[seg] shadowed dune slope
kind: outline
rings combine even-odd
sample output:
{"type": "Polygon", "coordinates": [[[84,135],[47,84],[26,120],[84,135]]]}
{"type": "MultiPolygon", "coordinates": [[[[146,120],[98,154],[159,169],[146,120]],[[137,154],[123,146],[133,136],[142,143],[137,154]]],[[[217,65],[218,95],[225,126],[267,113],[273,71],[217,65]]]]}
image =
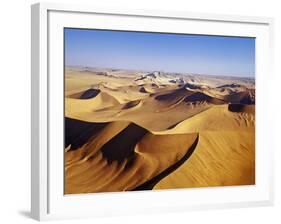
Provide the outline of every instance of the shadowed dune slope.
{"type": "MultiPolygon", "coordinates": [[[[168,189],[190,187],[224,186],[235,185],[246,185],[255,184],[255,115],[253,111],[241,112],[230,112],[227,105],[219,105],[211,108],[180,123],[170,130],[164,131],[160,133],[156,132],[153,134],[171,134],[199,132],[199,141],[191,158],[183,163],[178,169],[160,181],[153,189],[168,189]]],[[[247,105],[247,107],[252,107],[252,105],[247,105]]]]}
{"type": "Polygon", "coordinates": [[[234,103],[249,104],[255,104],[255,91],[253,90],[247,90],[249,91],[245,91],[231,94],[225,96],[224,99],[226,101],[230,103],[234,103]]]}
{"type": "Polygon", "coordinates": [[[255,114],[252,112],[230,112],[228,109],[228,105],[218,105],[210,108],[187,119],[181,122],[176,125],[171,129],[159,132],[152,132],[158,134],[192,133],[196,132],[200,133],[206,131],[240,131],[246,130],[253,131],[255,127],[255,114]]]}
{"type": "Polygon", "coordinates": [[[141,104],[141,100],[133,100],[135,101],[131,101],[127,103],[124,105],[123,105],[122,109],[128,109],[133,108],[140,104],[141,104]]]}
{"type": "Polygon", "coordinates": [[[89,89],[87,90],[81,94],[80,99],[88,99],[96,97],[101,91],[97,89],[89,89]]]}
{"type": "Polygon", "coordinates": [[[90,137],[94,136],[96,134],[108,124],[106,123],[94,123],[82,121],[77,120],[65,117],[65,123],[64,121],[65,127],[65,148],[69,147],[70,146],[69,150],[74,150],[80,147],[85,144],[86,144],[90,137]]]}
{"type": "Polygon", "coordinates": [[[255,105],[248,105],[236,103],[232,103],[228,105],[228,110],[232,112],[243,112],[253,114],[255,114],[255,105]]]}
{"type": "Polygon", "coordinates": [[[74,68],[66,70],[65,79],[65,184],[65,194],[71,194],[158,189],[167,189],[255,184],[255,80],[251,78],[243,78],[171,73],[162,72],[130,71],[118,69],[86,68],[74,68]]]}
{"type": "Polygon", "coordinates": [[[141,86],[139,90],[139,92],[144,93],[151,93],[147,90],[145,90],[147,89],[143,86],[141,86]]]}
{"type": "Polygon", "coordinates": [[[157,101],[175,102],[188,96],[192,94],[193,92],[188,90],[184,88],[178,88],[180,89],[173,90],[169,90],[163,93],[164,92],[162,92],[158,94],[154,97],[157,101]]]}
{"type": "Polygon", "coordinates": [[[133,123],[123,122],[113,122],[106,125],[98,134],[94,133],[85,144],[78,149],[66,152],[65,157],[65,176],[66,180],[65,189],[65,194],[116,191],[132,190],[152,179],[158,176],[157,182],[162,178],[172,171],[171,167],[185,157],[189,150],[194,150],[194,143],[197,139],[197,133],[188,134],[166,135],[155,135],[143,128],[133,123]]]}
{"type": "Polygon", "coordinates": [[[185,97],[184,101],[187,102],[207,102],[213,104],[224,104],[225,102],[225,101],[215,98],[200,92],[195,92],[197,93],[194,93],[190,95],[185,97]]]}
{"type": "Polygon", "coordinates": [[[141,140],[148,131],[145,129],[133,123],[127,127],[119,133],[102,147],[101,151],[104,157],[106,157],[108,162],[110,163],[114,161],[118,161],[120,163],[124,161],[126,159],[132,158],[135,154],[134,149],[135,145],[141,140]]]}
{"type": "Polygon", "coordinates": [[[120,120],[128,120],[142,126],[151,131],[163,131],[184,120],[206,110],[212,106],[221,104],[225,102],[200,92],[189,91],[184,88],[179,88],[181,89],[165,90],[144,99],[131,101],[124,104],[119,104],[109,98],[106,102],[100,102],[99,96],[101,96],[102,92],[93,99],[89,100],[87,103],[83,104],[87,100],[82,100],[66,99],[66,116],[72,118],[82,120],[89,122],[110,122],[120,120]]]}
{"type": "Polygon", "coordinates": [[[120,104],[115,98],[108,94],[103,92],[99,92],[97,95],[93,96],[96,93],[91,93],[87,92],[87,94],[83,95],[86,97],[83,99],[69,98],[65,98],[65,115],[68,117],[76,118],[76,117],[81,120],[84,120],[83,117],[79,117],[79,114],[85,112],[92,112],[95,110],[106,108],[118,105],[120,104]],[[89,98],[90,95],[94,97],[89,98]]]}

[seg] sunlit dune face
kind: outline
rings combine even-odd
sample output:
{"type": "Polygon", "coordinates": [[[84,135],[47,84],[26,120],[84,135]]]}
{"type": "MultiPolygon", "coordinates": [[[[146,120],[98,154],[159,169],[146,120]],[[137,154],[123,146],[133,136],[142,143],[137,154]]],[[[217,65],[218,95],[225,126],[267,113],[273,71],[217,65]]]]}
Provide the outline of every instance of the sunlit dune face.
{"type": "Polygon", "coordinates": [[[255,184],[255,84],[254,79],[234,78],[193,75],[180,75],[171,73],[134,71],[107,69],[100,70],[80,68],[65,68],[65,194],[108,192],[140,190],[155,190],[220,186],[249,185],[255,184]]]}

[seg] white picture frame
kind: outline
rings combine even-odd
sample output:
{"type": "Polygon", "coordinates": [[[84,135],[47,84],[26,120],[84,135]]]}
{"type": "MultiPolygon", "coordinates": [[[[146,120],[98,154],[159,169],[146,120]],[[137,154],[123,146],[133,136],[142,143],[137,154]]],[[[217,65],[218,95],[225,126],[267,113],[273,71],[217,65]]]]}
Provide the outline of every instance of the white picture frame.
{"type": "Polygon", "coordinates": [[[198,209],[206,209],[271,205],[273,201],[273,148],[270,133],[266,132],[269,128],[270,113],[266,106],[272,76],[273,18],[207,14],[184,12],[151,11],[146,10],[103,9],[90,6],[38,3],[31,6],[32,20],[32,128],[31,171],[31,214],[34,219],[41,220],[121,215],[125,215],[128,211],[133,214],[182,211],[198,209]],[[95,194],[64,196],[63,191],[63,159],[62,132],[63,86],[63,27],[94,28],[149,31],[172,32],[255,37],[257,41],[256,48],[256,93],[257,97],[256,118],[256,186],[217,187],[196,189],[168,190],[153,192],[131,192],[95,194]]]}

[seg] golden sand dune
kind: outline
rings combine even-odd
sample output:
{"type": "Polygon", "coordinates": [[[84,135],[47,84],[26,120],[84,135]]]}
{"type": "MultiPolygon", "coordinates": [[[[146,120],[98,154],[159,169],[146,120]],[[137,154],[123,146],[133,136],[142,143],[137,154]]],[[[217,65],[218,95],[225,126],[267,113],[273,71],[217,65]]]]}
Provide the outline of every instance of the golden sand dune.
{"type": "Polygon", "coordinates": [[[190,118],[183,121],[176,125],[172,129],[160,132],[153,132],[155,133],[164,134],[187,133],[191,133],[198,132],[200,133],[206,131],[243,131],[248,128],[250,128],[249,132],[254,130],[255,124],[255,114],[249,108],[247,112],[232,112],[228,110],[229,105],[216,105],[202,112],[197,114],[190,118]]]}
{"type": "Polygon", "coordinates": [[[205,132],[201,132],[199,136],[199,141],[197,146],[189,160],[184,163],[181,167],[159,182],[153,189],[169,189],[182,188],[222,186],[243,185],[251,185],[255,183],[255,139],[253,131],[207,131],[205,132]]]}
{"type": "Polygon", "coordinates": [[[190,187],[224,186],[237,185],[249,185],[255,183],[255,117],[253,111],[247,112],[230,112],[227,105],[219,105],[211,108],[182,122],[170,130],[164,131],[158,134],[174,134],[199,132],[199,141],[191,158],[187,161],[177,170],[159,182],[154,189],[168,189],[190,187]]]}
{"type": "Polygon", "coordinates": [[[119,120],[128,120],[144,127],[151,131],[158,131],[165,130],[184,120],[197,114],[209,108],[213,105],[222,104],[224,101],[209,96],[203,93],[186,90],[184,87],[179,89],[164,91],[150,96],[144,99],[131,101],[124,104],[119,104],[107,96],[109,100],[100,100],[100,95],[102,92],[89,102],[79,99],[81,100],[66,99],[66,116],[72,118],[92,122],[109,122],[119,120]],[[134,108],[132,109],[128,110],[130,108],[134,108]]]}
{"type": "Polygon", "coordinates": [[[249,109],[254,106],[243,106],[243,112],[231,112],[228,105],[217,105],[182,122],[176,125],[173,129],[154,134],[171,134],[190,133],[199,132],[199,142],[191,158],[187,161],[177,170],[159,182],[155,187],[155,189],[191,187],[216,186],[232,185],[253,184],[255,181],[254,156],[255,140],[254,136],[255,124],[255,115],[253,110],[249,109]]]}
{"type": "Polygon", "coordinates": [[[214,77],[190,75],[182,75],[160,72],[152,72],[128,71],[109,69],[66,69],[65,88],[65,194],[117,191],[182,188],[255,184],[255,93],[254,80],[245,78],[214,77]]]}
{"type": "Polygon", "coordinates": [[[74,98],[69,98],[71,97],[65,98],[65,114],[67,117],[71,117],[71,114],[76,114],[82,112],[90,112],[103,108],[111,107],[117,105],[119,105],[119,102],[113,97],[106,93],[100,91],[96,94],[91,92],[92,88],[84,92],[80,93],[74,95],[74,98]],[[78,99],[75,98],[76,96],[78,99]],[[93,94],[95,95],[90,95],[93,94]]]}
{"type": "MultiPolygon", "coordinates": [[[[129,77],[125,78],[120,78],[113,76],[101,74],[100,72],[91,72],[80,70],[66,69],[65,82],[65,96],[67,97],[70,95],[92,88],[103,88],[102,90],[105,92],[112,93],[110,92],[118,93],[118,91],[113,91],[121,87],[130,85],[133,80],[134,79],[129,77]]],[[[122,96],[125,94],[121,95],[122,96]]]]}
{"type": "Polygon", "coordinates": [[[66,153],[65,160],[65,176],[66,180],[65,191],[66,194],[79,193],[133,190],[143,184],[142,190],[152,188],[151,184],[147,185],[146,181],[152,181],[156,183],[175,169],[178,163],[181,163],[186,160],[194,149],[197,143],[197,134],[167,135],[155,135],[143,128],[133,123],[125,122],[116,122],[105,124],[99,124],[95,123],[89,124],[75,120],[71,120],[72,124],[77,128],[83,126],[84,129],[83,133],[93,133],[93,135],[85,138],[73,134],[68,142],[69,146],[65,146],[70,150],[66,153]]]}
{"type": "Polygon", "coordinates": [[[113,96],[122,104],[135,100],[146,98],[148,95],[149,97],[149,92],[145,91],[140,91],[142,87],[134,86],[130,85],[128,86],[118,87],[114,90],[107,88],[101,87],[100,89],[104,92],[108,93],[108,94],[113,96]]]}

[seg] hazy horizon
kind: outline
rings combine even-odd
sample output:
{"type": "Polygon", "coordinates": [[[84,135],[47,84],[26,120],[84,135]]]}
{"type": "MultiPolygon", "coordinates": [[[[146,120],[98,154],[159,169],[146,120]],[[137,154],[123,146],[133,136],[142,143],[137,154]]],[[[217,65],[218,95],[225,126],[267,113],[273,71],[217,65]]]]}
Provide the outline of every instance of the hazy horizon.
{"type": "Polygon", "coordinates": [[[65,28],[65,66],[72,67],[107,68],[130,70],[155,71],[159,71],[175,73],[185,73],[203,75],[240,77],[251,78],[255,78],[255,38],[243,37],[232,37],[184,34],[157,33],[122,31],[96,30],[65,28]]]}

